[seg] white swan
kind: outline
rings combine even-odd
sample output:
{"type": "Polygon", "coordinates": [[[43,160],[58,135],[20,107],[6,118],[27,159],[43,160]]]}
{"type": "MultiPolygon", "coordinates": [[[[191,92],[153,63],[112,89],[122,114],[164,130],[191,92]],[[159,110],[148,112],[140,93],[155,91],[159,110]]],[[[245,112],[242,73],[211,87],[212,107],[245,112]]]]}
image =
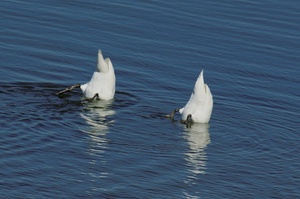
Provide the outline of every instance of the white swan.
{"type": "Polygon", "coordinates": [[[203,72],[203,70],[202,70],[195,84],[194,90],[189,100],[186,105],[182,108],[180,109],[176,109],[169,115],[167,116],[173,119],[176,112],[179,112],[181,115],[181,121],[186,124],[190,118],[193,122],[200,123],[208,123],[210,119],[213,107],[213,98],[209,88],[207,84],[204,83],[203,72]]]}
{"type": "Polygon", "coordinates": [[[115,90],[115,86],[116,80],[113,66],[111,60],[108,58],[104,59],[101,50],[99,50],[98,53],[98,61],[96,69],[90,81],[83,85],[77,84],[55,94],[59,96],[60,96],[64,93],[72,90],[75,88],[81,88],[82,91],[85,97],[91,101],[96,98],[102,99],[105,100],[110,100],[114,98],[115,90]]]}

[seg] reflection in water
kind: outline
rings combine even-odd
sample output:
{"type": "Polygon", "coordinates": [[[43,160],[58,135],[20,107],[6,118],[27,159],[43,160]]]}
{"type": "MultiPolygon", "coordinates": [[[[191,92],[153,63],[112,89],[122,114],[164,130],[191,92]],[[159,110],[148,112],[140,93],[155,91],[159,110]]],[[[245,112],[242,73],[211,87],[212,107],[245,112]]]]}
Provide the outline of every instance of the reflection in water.
{"type": "MultiPolygon", "coordinates": [[[[92,159],[90,161],[90,167],[88,167],[92,170],[88,173],[92,178],[96,179],[103,178],[107,178],[108,174],[107,172],[99,169],[99,164],[106,164],[103,161],[103,153],[107,146],[108,140],[106,139],[106,135],[109,129],[109,125],[115,121],[109,116],[112,116],[116,113],[111,108],[112,101],[104,101],[100,100],[85,104],[85,108],[80,114],[85,121],[89,127],[83,130],[91,139],[88,151],[89,154],[92,159]]],[[[91,187],[92,191],[95,187],[91,187]]]]}
{"type": "Polygon", "coordinates": [[[89,135],[92,141],[91,144],[90,148],[90,152],[95,155],[103,152],[103,148],[104,149],[107,142],[105,136],[108,131],[109,124],[113,123],[114,121],[109,117],[115,114],[115,111],[111,109],[111,107],[112,101],[108,101],[98,100],[100,101],[95,101],[91,103],[87,103],[83,112],[79,114],[84,118],[89,127],[88,129],[84,129],[83,131],[89,135]]]}
{"type": "MultiPolygon", "coordinates": [[[[190,188],[194,185],[198,186],[197,185],[197,179],[199,179],[199,175],[205,173],[207,156],[205,150],[207,146],[210,142],[209,125],[207,124],[198,124],[196,123],[191,126],[191,128],[185,128],[184,132],[184,136],[186,139],[189,147],[185,154],[186,156],[185,161],[186,159],[188,171],[187,181],[186,179],[185,183],[188,184],[190,188]]],[[[187,199],[191,199],[200,198],[199,194],[199,190],[193,193],[189,191],[184,191],[185,196],[187,199]]]]}
{"type": "Polygon", "coordinates": [[[191,128],[186,128],[184,134],[189,146],[189,150],[186,153],[186,159],[188,168],[190,168],[190,174],[189,179],[191,179],[195,178],[197,174],[203,174],[206,167],[206,158],[207,160],[205,149],[210,142],[209,128],[209,124],[196,124],[196,123],[191,126],[191,128]]]}

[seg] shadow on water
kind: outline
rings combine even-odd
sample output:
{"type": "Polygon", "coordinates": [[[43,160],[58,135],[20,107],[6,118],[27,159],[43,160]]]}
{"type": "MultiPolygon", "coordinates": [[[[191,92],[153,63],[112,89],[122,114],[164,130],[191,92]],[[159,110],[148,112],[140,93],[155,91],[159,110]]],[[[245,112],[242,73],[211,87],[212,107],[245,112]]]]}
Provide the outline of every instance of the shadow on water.
{"type": "Polygon", "coordinates": [[[27,113],[34,113],[40,117],[49,117],[49,114],[55,115],[58,119],[67,119],[62,117],[63,114],[72,117],[68,113],[76,111],[80,112],[88,117],[91,116],[91,120],[96,119],[95,115],[100,116],[94,121],[105,123],[106,116],[113,115],[111,112],[117,110],[137,104],[139,100],[136,96],[125,92],[116,92],[114,100],[107,103],[101,100],[87,104],[82,102],[83,98],[80,88],[60,97],[58,97],[54,94],[66,87],[65,85],[61,85],[49,83],[16,82],[14,83],[0,83],[0,95],[2,103],[1,107],[3,107],[0,114],[7,115],[13,113],[10,108],[16,109],[16,112],[24,111],[27,113]]]}

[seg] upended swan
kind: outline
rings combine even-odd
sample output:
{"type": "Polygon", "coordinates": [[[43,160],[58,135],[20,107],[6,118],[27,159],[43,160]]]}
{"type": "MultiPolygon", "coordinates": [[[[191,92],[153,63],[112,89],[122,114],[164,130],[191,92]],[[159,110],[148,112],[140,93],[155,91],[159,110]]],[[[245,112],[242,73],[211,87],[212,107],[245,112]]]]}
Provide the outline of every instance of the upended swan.
{"type": "Polygon", "coordinates": [[[181,115],[181,122],[185,124],[186,124],[191,120],[192,122],[199,123],[208,123],[210,119],[213,107],[213,98],[209,88],[207,84],[204,83],[203,72],[203,70],[202,70],[195,84],[193,93],[191,95],[189,100],[186,105],[182,108],[180,109],[176,109],[169,115],[166,116],[172,119],[173,119],[176,112],[179,112],[181,115]]]}
{"type": "Polygon", "coordinates": [[[110,100],[114,98],[115,92],[115,87],[116,79],[113,66],[111,60],[108,58],[104,59],[101,50],[99,50],[98,53],[98,60],[96,70],[93,74],[93,75],[90,81],[85,84],[81,85],[82,84],[77,84],[70,87],[55,94],[59,96],[60,96],[66,92],[73,90],[75,88],[80,88],[82,91],[85,97],[88,101],[91,101],[95,99],[95,98],[105,100],[110,100]]]}

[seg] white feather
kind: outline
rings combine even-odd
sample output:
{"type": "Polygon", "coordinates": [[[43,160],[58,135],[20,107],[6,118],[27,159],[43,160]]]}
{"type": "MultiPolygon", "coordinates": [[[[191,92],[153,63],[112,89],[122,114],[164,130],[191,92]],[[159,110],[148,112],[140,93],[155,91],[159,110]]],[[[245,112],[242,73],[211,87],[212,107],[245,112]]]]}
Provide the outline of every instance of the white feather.
{"type": "Polygon", "coordinates": [[[115,90],[115,86],[116,80],[113,66],[109,58],[104,59],[101,50],[99,50],[98,53],[98,60],[96,70],[93,74],[93,75],[90,81],[85,84],[81,85],[80,87],[85,97],[90,98],[91,98],[97,93],[99,94],[99,98],[105,100],[110,100],[114,98],[115,90]]]}
{"type": "Polygon", "coordinates": [[[189,100],[185,106],[179,110],[179,111],[182,116],[182,120],[186,120],[187,116],[190,114],[192,115],[192,119],[194,122],[201,123],[208,123],[210,119],[213,107],[213,100],[212,95],[209,88],[207,84],[204,83],[203,72],[203,70],[202,70],[195,84],[194,90],[189,100]]]}

